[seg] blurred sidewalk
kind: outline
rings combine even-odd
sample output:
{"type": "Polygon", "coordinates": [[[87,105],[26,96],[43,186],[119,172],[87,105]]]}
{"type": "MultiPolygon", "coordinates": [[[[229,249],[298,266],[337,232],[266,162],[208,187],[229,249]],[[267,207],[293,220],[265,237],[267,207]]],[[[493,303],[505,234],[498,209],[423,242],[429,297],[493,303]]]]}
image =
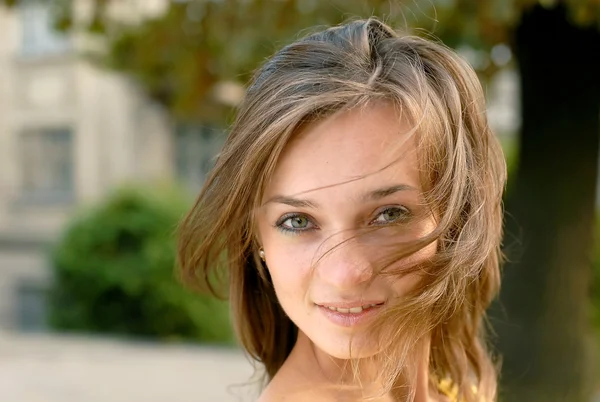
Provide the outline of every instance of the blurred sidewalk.
{"type": "Polygon", "coordinates": [[[56,335],[28,335],[0,332],[0,402],[166,402],[204,402],[250,401],[255,399],[257,387],[256,383],[251,383],[253,368],[239,350],[203,346],[169,345],[56,335]]]}
{"type": "MultiPolygon", "coordinates": [[[[0,332],[0,402],[243,402],[256,400],[258,386],[252,382],[253,368],[239,350],[202,346],[168,345],[60,335],[35,335],[0,332]]],[[[592,401],[600,402],[600,392],[592,401]]]]}

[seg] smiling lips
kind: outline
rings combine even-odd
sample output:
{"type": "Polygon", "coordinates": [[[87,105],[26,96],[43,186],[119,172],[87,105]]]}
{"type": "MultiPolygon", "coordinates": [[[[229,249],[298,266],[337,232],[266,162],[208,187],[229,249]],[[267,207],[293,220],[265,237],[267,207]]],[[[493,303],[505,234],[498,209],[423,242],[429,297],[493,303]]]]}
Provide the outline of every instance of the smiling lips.
{"type": "Polygon", "coordinates": [[[370,309],[379,305],[384,304],[382,303],[377,303],[373,304],[367,304],[355,307],[347,308],[338,307],[325,305],[318,305],[321,307],[328,308],[329,310],[336,311],[342,313],[358,314],[366,310],[370,309]]]}
{"type": "Polygon", "coordinates": [[[378,313],[378,309],[384,305],[384,302],[361,302],[362,304],[356,305],[359,303],[337,303],[315,304],[318,308],[330,322],[343,327],[353,327],[363,323],[378,313]]]}

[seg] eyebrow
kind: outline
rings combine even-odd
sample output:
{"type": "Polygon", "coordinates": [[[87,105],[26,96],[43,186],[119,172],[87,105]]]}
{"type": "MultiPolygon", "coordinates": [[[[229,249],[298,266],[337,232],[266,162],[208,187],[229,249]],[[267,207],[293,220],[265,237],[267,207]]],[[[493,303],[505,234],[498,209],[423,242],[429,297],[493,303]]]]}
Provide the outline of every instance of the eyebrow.
{"type": "Polygon", "coordinates": [[[311,208],[316,209],[319,207],[318,203],[311,200],[305,199],[300,199],[287,196],[274,196],[268,200],[265,204],[272,203],[274,202],[288,205],[293,207],[300,208],[311,208]]]}
{"type": "Polygon", "coordinates": [[[367,201],[378,200],[384,198],[397,192],[404,191],[416,191],[416,188],[407,184],[398,184],[400,185],[395,185],[375,190],[365,194],[362,198],[363,201],[367,201]]]}
{"type": "MultiPolygon", "coordinates": [[[[365,194],[361,198],[361,202],[379,200],[400,191],[417,191],[415,187],[405,184],[399,184],[371,191],[365,194]]],[[[271,203],[279,203],[291,206],[297,208],[308,208],[317,209],[319,208],[319,204],[309,199],[301,199],[288,196],[277,195],[269,199],[264,205],[271,203]]]]}

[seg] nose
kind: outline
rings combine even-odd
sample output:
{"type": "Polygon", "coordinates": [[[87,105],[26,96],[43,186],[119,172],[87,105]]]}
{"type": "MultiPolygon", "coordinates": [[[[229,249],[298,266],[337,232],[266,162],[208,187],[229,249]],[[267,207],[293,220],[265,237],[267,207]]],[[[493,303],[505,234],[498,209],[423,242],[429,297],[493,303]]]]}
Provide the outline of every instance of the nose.
{"type": "Polygon", "coordinates": [[[371,279],[374,273],[373,266],[365,246],[351,238],[344,241],[333,242],[333,245],[323,246],[319,258],[316,262],[315,270],[319,278],[328,284],[339,289],[352,289],[365,283],[371,279]]]}

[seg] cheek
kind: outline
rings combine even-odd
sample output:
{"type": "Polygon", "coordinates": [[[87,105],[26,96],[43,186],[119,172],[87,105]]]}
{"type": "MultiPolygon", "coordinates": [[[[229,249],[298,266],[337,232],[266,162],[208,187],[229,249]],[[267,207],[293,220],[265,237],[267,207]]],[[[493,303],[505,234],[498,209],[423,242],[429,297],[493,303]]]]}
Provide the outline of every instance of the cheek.
{"type": "MultiPolygon", "coordinates": [[[[416,271],[401,277],[393,282],[392,287],[397,296],[401,296],[406,294],[417,287],[422,278],[422,276],[419,271],[416,271]]],[[[409,257],[405,262],[407,265],[418,264],[434,256],[437,250],[438,241],[436,241],[409,257]]]]}
{"type": "Polygon", "coordinates": [[[283,305],[284,300],[303,298],[310,288],[312,273],[311,264],[314,251],[295,245],[281,234],[278,233],[274,235],[263,236],[262,240],[266,258],[266,265],[271,278],[278,298],[283,305]]]}

